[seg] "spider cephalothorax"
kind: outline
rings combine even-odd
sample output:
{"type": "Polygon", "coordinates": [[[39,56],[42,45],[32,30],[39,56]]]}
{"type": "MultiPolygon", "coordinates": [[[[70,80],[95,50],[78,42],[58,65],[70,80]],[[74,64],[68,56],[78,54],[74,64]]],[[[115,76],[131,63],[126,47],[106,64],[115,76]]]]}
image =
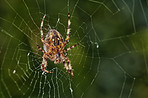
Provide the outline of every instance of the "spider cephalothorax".
{"type": "Polygon", "coordinates": [[[73,71],[72,67],[68,58],[65,54],[67,51],[73,48],[78,45],[80,44],[77,44],[66,49],[64,49],[64,48],[67,43],[69,39],[70,25],[70,14],[68,14],[68,23],[67,36],[64,42],[62,35],[61,37],[61,35],[57,30],[53,29],[50,30],[47,34],[45,40],[43,38],[43,32],[42,27],[43,29],[43,23],[45,18],[45,14],[42,20],[40,30],[41,28],[41,40],[44,45],[44,49],[43,51],[39,45],[38,44],[38,48],[44,53],[43,58],[43,59],[42,63],[41,68],[44,72],[51,73],[53,73],[47,70],[46,71],[47,63],[47,58],[51,60],[52,62],[53,60],[55,64],[59,63],[63,63],[65,67],[69,74],[71,74],[73,77],[73,71]]]}

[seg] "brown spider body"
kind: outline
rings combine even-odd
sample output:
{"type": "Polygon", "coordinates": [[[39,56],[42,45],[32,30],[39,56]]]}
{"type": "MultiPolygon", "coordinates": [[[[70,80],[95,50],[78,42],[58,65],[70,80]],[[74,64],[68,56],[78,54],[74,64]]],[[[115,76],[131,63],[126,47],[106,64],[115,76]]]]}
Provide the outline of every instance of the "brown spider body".
{"type": "Polygon", "coordinates": [[[41,28],[41,40],[44,45],[44,50],[42,50],[42,49],[38,44],[38,48],[44,53],[43,58],[43,59],[42,63],[41,68],[44,72],[51,73],[53,73],[47,70],[46,71],[47,63],[47,59],[51,59],[49,60],[54,61],[55,64],[59,63],[59,62],[64,64],[65,68],[66,68],[67,72],[73,76],[73,71],[72,67],[68,58],[65,54],[67,51],[77,46],[78,45],[80,44],[78,44],[74,45],[66,49],[65,48],[64,50],[65,46],[69,40],[70,26],[70,14],[68,14],[68,24],[67,35],[64,42],[62,35],[61,37],[61,35],[57,30],[53,29],[50,30],[46,35],[45,41],[43,38],[43,32],[42,27],[43,29],[43,23],[46,15],[44,15],[42,20],[40,30],[41,28]]]}
{"type": "Polygon", "coordinates": [[[44,50],[47,54],[49,57],[48,57],[52,62],[53,60],[55,64],[59,63],[60,60],[61,64],[64,58],[63,54],[63,50],[62,47],[64,46],[64,42],[63,38],[60,33],[56,30],[53,29],[51,30],[47,33],[45,40],[45,43],[48,43],[50,47],[49,47],[44,44],[44,50]]]}

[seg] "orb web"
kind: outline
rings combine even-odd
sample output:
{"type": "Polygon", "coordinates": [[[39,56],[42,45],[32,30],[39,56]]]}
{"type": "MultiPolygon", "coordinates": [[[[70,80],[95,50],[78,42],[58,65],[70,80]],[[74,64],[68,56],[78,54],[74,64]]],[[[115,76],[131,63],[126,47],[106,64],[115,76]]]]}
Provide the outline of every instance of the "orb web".
{"type": "Polygon", "coordinates": [[[86,0],[88,1],[80,0],[65,0],[61,2],[60,0],[51,2],[47,0],[37,0],[25,1],[27,0],[17,1],[5,0],[0,2],[1,11],[0,20],[0,66],[0,96],[5,97],[25,97],[60,98],[76,98],[74,97],[88,98],[92,97],[97,98],[147,98],[147,76],[148,72],[147,55],[147,31],[148,19],[147,21],[148,13],[148,2],[145,0],[95,0],[86,0]],[[66,71],[63,64],[55,64],[49,60],[47,69],[53,72],[52,74],[47,74],[40,69],[43,53],[37,49],[37,45],[40,45],[43,49],[43,43],[41,43],[40,24],[44,15],[46,15],[43,28],[44,34],[44,38],[50,29],[57,29],[64,38],[66,38],[67,24],[68,19],[67,14],[71,13],[71,26],[70,39],[66,47],[67,48],[80,42],[80,45],[69,51],[66,54],[69,59],[74,70],[74,77],[72,78],[66,71]]]}

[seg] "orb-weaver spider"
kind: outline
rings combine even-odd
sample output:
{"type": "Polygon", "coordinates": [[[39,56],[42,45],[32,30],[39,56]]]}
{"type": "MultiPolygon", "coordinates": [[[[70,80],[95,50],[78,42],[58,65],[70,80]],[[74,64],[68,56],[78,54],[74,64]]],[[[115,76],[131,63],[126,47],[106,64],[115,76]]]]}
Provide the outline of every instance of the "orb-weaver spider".
{"type": "Polygon", "coordinates": [[[49,30],[49,31],[46,35],[45,41],[43,38],[43,23],[46,15],[44,15],[42,19],[40,28],[41,36],[41,40],[44,45],[44,50],[38,45],[37,45],[39,49],[40,50],[44,53],[42,59],[43,57],[43,59],[42,63],[41,68],[44,72],[51,73],[53,72],[46,70],[47,64],[47,58],[48,58],[56,64],[60,62],[61,63],[63,63],[68,73],[72,75],[70,76],[73,76],[73,71],[72,67],[70,63],[70,61],[66,55],[65,54],[67,51],[77,46],[78,44],[79,46],[79,43],[68,48],[64,50],[65,46],[69,40],[70,26],[71,22],[70,21],[70,15],[68,12],[68,24],[67,35],[65,41],[64,41],[62,36],[61,35],[57,30],[53,29],[49,30]]]}

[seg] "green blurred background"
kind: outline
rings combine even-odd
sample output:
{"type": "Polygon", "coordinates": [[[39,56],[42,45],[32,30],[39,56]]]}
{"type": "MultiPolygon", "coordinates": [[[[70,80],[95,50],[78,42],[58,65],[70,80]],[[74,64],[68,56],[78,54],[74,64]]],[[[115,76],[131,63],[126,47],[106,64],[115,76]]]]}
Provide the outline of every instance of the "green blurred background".
{"type": "Polygon", "coordinates": [[[0,98],[21,98],[19,97],[26,98],[28,97],[33,98],[71,98],[148,98],[148,44],[148,0],[14,0],[1,0],[0,3],[0,98]],[[56,65],[52,62],[48,60],[48,65],[47,69],[53,71],[53,74],[46,74],[41,71],[40,66],[42,62],[42,53],[37,49],[37,45],[43,46],[40,40],[40,24],[45,13],[46,17],[44,23],[44,37],[50,28],[57,29],[64,38],[66,37],[67,23],[67,14],[71,13],[71,25],[70,40],[66,48],[67,48],[77,43],[81,44],[68,52],[67,56],[70,60],[75,73],[73,79],[66,71],[63,64],[58,64],[56,65]]]}

